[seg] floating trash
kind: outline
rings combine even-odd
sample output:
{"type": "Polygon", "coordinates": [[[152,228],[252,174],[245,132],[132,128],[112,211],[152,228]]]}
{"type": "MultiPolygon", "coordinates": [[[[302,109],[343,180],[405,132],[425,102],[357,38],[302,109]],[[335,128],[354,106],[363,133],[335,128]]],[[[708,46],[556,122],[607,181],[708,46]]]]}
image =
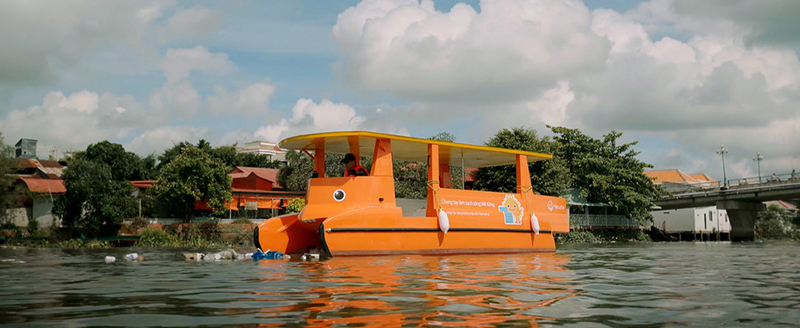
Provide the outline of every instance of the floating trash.
{"type": "Polygon", "coordinates": [[[259,251],[260,252],[253,253],[251,257],[255,260],[271,259],[275,260],[279,260],[284,258],[284,254],[280,252],[268,250],[267,252],[263,252],[259,251]]]}
{"type": "Polygon", "coordinates": [[[105,258],[105,262],[107,263],[111,263],[116,261],[116,258],[113,256],[106,256],[105,258]]]}
{"type": "Polygon", "coordinates": [[[320,259],[320,254],[316,253],[307,253],[301,256],[301,260],[306,261],[319,261],[320,259]]]}

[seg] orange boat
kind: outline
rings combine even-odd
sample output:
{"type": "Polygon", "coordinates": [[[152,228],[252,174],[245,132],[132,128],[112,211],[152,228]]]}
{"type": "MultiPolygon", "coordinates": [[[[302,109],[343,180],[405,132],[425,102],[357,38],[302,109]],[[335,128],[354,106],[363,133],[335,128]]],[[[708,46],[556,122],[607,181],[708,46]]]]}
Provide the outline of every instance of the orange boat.
{"type": "Polygon", "coordinates": [[[264,221],[255,228],[254,237],[256,248],[291,254],[303,253],[320,246],[331,256],[385,255],[396,254],[441,254],[508,253],[555,251],[553,232],[569,232],[568,212],[565,198],[536,195],[532,189],[528,162],[549,159],[553,156],[539,153],[358,131],[310,134],[289,138],[279,142],[282,148],[303,151],[314,159],[315,178],[310,179],[307,192],[307,204],[301,212],[275,217],[264,221]],[[454,189],[450,166],[481,168],[504,165],[516,165],[516,193],[507,193],[454,189]],[[393,172],[393,160],[428,163],[427,200],[396,199],[393,172]],[[357,159],[367,151],[372,151],[373,161],[369,176],[343,177],[325,177],[325,154],[354,154],[357,159]]]}

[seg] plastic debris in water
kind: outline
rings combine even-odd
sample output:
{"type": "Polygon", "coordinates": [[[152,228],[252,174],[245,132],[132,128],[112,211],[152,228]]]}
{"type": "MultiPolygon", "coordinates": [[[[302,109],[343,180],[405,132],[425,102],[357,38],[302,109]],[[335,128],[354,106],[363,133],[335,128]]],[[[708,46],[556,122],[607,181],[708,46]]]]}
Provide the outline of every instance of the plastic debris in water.
{"type": "Polygon", "coordinates": [[[283,253],[275,251],[268,250],[267,252],[263,252],[259,251],[255,253],[252,254],[252,258],[255,260],[259,260],[268,259],[278,260],[283,259],[284,255],[283,253]]]}
{"type": "Polygon", "coordinates": [[[140,256],[136,253],[132,253],[130,254],[126,254],[125,257],[126,260],[140,260],[140,256]]]}
{"type": "Polygon", "coordinates": [[[111,263],[116,261],[116,258],[113,256],[106,256],[105,258],[105,262],[107,263],[111,263]]]}
{"type": "Polygon", "coordinates": [[[307,261],[318,261],[320,258],[320,254],[316,253],[305,253],[301,258],[302,260],[307,261]]]}

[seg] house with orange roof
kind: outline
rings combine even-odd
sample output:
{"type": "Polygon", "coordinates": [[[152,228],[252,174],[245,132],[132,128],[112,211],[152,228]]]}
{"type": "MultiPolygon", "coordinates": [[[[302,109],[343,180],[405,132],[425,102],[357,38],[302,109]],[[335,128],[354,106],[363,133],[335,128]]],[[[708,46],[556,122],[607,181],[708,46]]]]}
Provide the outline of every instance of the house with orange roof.
{"type": "MultiPolygon", "coordinates": [[[[276,216],[293,198],[304,198],[304,193],[288,192],[279,184],[277,178],[280,169],[237,166],[229,174],[232,178],[232,199],[228,205],[231,217],[241,217],[262,218],[276,216]]],[[[141,181],[129,181],[137,190],[137,194],[152,187],[156,180],[143,180],[141,181]]],[[[204,202],[198,201],[195,205],[195,210],[202,212],[212,210],[204,202]]],[[[170,216],[168,203],[160,206],[158,216],[166,217],[170,216]]]]}
{"type": "MultiPolygon", "coordinates": [[[[667,210],[658,210],[649,212],[653,217],[653,226],[667,233],[690,233],[697,236],[715,234],[714,237],[719,238],[715,233],[727,234],[732,230],[726,209],[719,209],[715,206],[705,206],[701,207],[667,210]]],[[[644,174],[651,178],[653,182],[668,191],[674,193],[708,190],[719,187],[718,182],[704,173],[688,174],[678,169],[645,171],[644,174]]]]}
{"type": "Polygon", "coordinates": [[[670,169],[668,170],[661,170],[645,171],[644,174],[652,179],[654,184],[660,185],[661,187],[670,192],[685,192],[695,190],[705,190],[719,187],[719,183],[708,175],[702,173],[692,174],[688,174],[678,169],[670,169]]]}
{"type": "Polygon", "coordinates": [[[27,226],[30,221],[36,219],[40,228],[49,228],[58,223],[52,213],[53,203],[57,198],[66,193],[66,188],[61,177],[66,166],[65,162],[46,160],[40,160],[36,158],[36,140],[30,139],[21,139],[16,145],[16,158],[12,159],[12,164],[16,168],[13,175],[16,179],[14,186],[19,190],[23,191],[23,195],[17,198],[17,206],[6,211],[7,217],[10,223],[20,226],[27,226]]]}

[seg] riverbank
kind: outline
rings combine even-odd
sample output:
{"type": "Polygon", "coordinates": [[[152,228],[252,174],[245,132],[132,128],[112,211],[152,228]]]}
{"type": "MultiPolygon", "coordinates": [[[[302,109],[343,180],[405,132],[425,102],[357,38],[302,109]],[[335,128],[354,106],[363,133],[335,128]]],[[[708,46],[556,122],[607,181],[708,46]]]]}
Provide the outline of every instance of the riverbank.
{"type": "Polygon", "coordinates": [[[573,230],[568,233],[555,235],[555,240],[557,244],[579,243],[600,244],[622,242],[652,242],[651,237],[642,230],[638,229],[587,229],[585,230],[573,230]]]}
{"type": "Polygon", "coordinates": [[[84,237],[74,238],[71,232],[60,229],[55,229],[48,231],[41,230],[32,232],[23,229],[5,229],[0,232],[0,242],[3,246],[52,247],[70,249],[86,248],[84,249],[107,248],[122,246],[161,247],[244,247],[253,246],[253,230],[256,225],[246,220],[238,221],[228,224],[211,224],[207,223],[199,224],[186,223],[172,224],[152,224],[135,221],[121,225],[117,236],[94,238],[88,238],[84,237]]]}

